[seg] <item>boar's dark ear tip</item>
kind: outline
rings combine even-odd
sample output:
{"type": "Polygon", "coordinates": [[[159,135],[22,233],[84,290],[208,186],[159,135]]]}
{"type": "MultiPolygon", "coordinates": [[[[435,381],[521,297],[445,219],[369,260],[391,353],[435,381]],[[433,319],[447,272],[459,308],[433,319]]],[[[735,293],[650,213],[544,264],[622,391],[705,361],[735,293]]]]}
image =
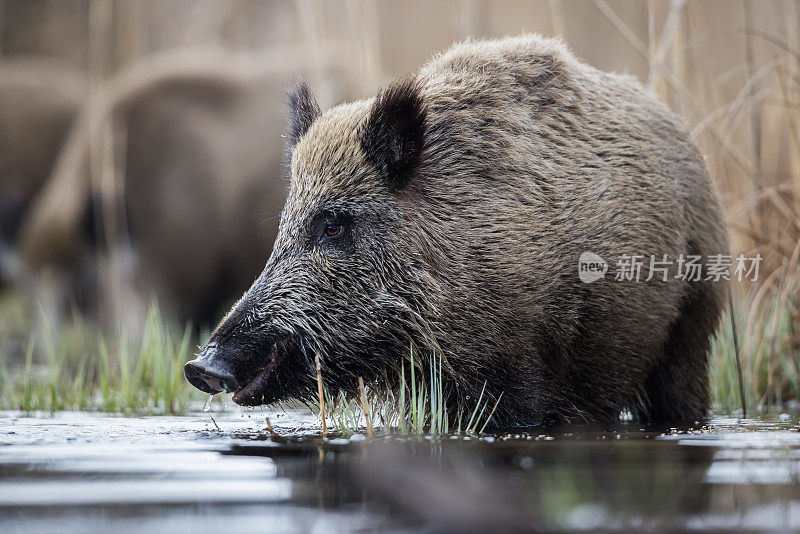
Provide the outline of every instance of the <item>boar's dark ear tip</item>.
{"type": "Polygon", "coordinates": [[[293,87],[287,93],[289,108],[289,126],[288,141],[289,149],[293,148],[306,132],[321,113],[319,105],[311,90],[309,85],[304,78],[298,78],[293,87]]]}
{"type": "Polygon", "coordinates": [[[406,184],[418,167],[424,143],[426,110],[419,81],[414,77],[406,77],[395,82],[379,93],[370,110],[361,138],[362,148],[367,158],[379,169],[391,190],[396,191],[406,184]]]}

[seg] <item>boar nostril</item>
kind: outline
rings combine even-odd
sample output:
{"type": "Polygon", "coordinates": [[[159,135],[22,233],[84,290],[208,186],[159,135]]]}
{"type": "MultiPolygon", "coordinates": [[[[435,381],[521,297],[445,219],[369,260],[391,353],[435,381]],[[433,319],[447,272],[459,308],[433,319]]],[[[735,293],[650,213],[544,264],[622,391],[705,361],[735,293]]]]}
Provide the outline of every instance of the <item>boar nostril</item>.
{"type": "Polygon", "coordinates": [[[231,373],[217,369],[210,368],[197,360],[193,360],[186,363],[184,367],[184,375],[189,383],[201,391],[212,394],[218,393],[224,390],[229,391],[234,391],[238,389],[238,385],[236,379],[231,373]]]}

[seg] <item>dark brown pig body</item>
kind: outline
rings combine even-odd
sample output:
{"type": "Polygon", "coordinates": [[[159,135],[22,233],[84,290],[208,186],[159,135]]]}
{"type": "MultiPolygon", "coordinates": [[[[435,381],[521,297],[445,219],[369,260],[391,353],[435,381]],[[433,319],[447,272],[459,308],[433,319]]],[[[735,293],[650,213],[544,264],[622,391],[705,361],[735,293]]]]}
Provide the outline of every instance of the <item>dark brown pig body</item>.
{"type": "Polygon", "coordinates": [[[397,386],[401,361],[408,367],[410,347],[423,370],[434,353],[443,359],[443,387],[451,416],[461,407],[469,412],[486,383],[485,399],[501,398],[494,421],[501,426],[567,421],[614,421],[625,408],[645,420],[701,419],[709,404],[707,352],[728,290],[724,281],[685,281],[671,268],[668,279],[615,280],[611,275],[591,283],[580,281],[578,265],[581,254],[589,251],[612,263],[622,255],[665,256],[728,254],[728,246],[716,199],[701,156],[677,118],[630,78],[600,72],[578,61],[561,43],[533,35],[494,41],[476,41],[458,45],[429,62],[414,77],[392,84],[375,98],[342,105],[322,113],[304,84],[293,93],[290,140],[292,180],[275,247],[263,273],[217,328],[203,352],[186,367],[187,378],[203,391],[235,390],[234,400],[245,405],[270,403],[289,397],[315,398],[314,360],[319,357],[329,389],[355,392],[358,376],[377,388],[397,386]]]}

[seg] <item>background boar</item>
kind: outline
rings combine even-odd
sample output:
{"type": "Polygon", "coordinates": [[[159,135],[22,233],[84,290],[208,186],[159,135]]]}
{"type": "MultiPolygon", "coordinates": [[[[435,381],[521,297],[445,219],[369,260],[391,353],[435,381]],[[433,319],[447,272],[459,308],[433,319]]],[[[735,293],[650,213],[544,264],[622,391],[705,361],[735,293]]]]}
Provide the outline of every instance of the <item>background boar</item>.
{"type": "Polygon", "coordinates": [[[54,163],[85,93],[85,84],[77,71],[57,62],[37,59],[0,62],[0,286],[21,277],[21,267],[17,256],[16,243],[21,223],[33,200],[49,177],[54,163]]]}
{"type": "Polygon", "coordinates": [[[25,264],[40,277],[36,287],[52,292],[41,299],[58,309],[69,296],[103,307],[113,317],[142,318],[142,301],[156,294],[163,308],[174,317],[206,323],[247,286],[268,256],[276,230],[276,218],[285,195],[282,128],[285,112],[280,100],[292,77],[286,68],[258,61],[250,56],[223,54],[177,53],[146,61],[129,69],[101,88],[101,96],[87,104],[47,188],[26,225],[23,240],[25,264]],[[76,285],[82,273],[96,272],[96,283],[76,285]],[[98,288],[103,300],[94,303],[98,288]]]}

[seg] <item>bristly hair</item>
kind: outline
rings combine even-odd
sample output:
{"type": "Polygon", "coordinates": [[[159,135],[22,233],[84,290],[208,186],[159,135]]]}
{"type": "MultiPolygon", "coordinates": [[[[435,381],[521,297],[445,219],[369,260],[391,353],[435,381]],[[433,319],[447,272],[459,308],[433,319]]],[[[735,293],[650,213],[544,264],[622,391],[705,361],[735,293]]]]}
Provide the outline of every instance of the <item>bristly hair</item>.
{"type": "Polygon", "coordinates": [[[289,153],[308,130],[313,123],[321,114],[320,107],[308,84],[304,79],[299,79],[294,88],[288,91],[289,113],[289,130],[287,146],[289,153]]]}
{"type": "Polygon", "coordinates": [[[418,81],[412,76],[395,82],[378,94],[372,106],[361,136],[361,146],[368,160],[378,168],[391,191],[396,191],[402,188],[413,175],[419,164],[425,138],[425,126],[426,110],[418,81]]]}

